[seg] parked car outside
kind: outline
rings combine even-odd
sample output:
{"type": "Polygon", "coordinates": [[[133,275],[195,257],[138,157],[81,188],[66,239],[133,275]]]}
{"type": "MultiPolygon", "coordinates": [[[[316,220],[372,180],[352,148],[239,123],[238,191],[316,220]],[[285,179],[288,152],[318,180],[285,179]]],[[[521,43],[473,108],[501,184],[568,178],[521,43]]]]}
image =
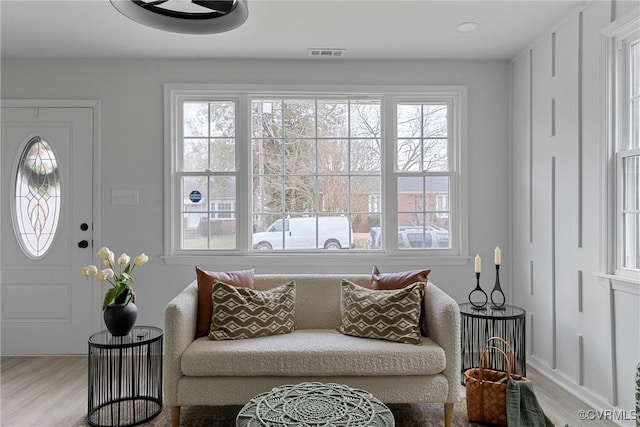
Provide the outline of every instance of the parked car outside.
{"type": "Polygon", "coordinates": [[[327,216],[325,217],[312,217],[290,218],[276,220],[263,232],[254,233],[252,237],[252,245],[254,250],[297,250],[320,249],[335,250],[352,248],[351,240],[352,232],[348,218],[344,216],[327,216]]]}
{"type": "MultiPolygon", "coordinates": [[[[448,249],[450,246],[448,231],[439,227],[431,226],[420,227],[416,226],[400,226],[398,230],[398,249],[415,249],[419,248],[426,249],[448,249]]],[[[380,249],[382,246],[382,235],[380,227],[372,227],[368,236],[366,246],[367,249],[380,249]]]]}

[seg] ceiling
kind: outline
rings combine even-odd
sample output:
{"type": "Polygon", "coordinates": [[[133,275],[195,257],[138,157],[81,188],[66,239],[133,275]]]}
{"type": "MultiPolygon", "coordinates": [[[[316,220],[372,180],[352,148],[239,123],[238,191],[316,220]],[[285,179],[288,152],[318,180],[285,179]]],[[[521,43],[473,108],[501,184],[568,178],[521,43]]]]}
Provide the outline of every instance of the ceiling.
{"type": "Polygon", "coordinates": [[[0,28],[1,54],[3,58],[247,58],[324,60],[371,59],[510,59],[585,2],[569,0],[551,1],[504,0],[500,1],[464,0],[433,1],[427,0],[249,0],[249,17],[243,26],[226,33],[207,35],[188,35],[165,32],[141,25],[123,16],[106,0],[0,0],[0,28]],[[307,55],[310,48],[346,49],[344,57],[323,59],[307,55]],[[470,33],[459,33],[455,26],[466,21],[477,21],[481,27],[470,33]]]}

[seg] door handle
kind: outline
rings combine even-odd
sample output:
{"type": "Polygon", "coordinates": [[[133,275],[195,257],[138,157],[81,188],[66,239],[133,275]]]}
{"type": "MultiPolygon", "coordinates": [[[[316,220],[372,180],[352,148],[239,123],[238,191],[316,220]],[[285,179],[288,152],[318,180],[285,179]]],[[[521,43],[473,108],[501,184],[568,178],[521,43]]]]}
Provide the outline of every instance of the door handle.
{"type": "Polygon", "coordinates": [[[87,240],[80,240],[82,241],[78,242],[78,247],[83,249],[88,247],[89,245],[87,240]]]}

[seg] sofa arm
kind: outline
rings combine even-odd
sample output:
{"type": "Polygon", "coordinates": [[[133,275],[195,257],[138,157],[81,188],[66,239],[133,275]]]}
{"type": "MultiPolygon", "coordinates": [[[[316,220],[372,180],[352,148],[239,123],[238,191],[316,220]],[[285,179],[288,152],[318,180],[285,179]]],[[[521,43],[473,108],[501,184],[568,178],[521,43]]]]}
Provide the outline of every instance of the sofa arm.
{"type": "Polygon", "coordinates": [[[165,345],[164,352],[164,399],[166,404],[173,405],[178,405],[177,397],[178,383],[182,376],[181,365],[181,357],[186,348],[194,341],[195,337],[197,314],[197,286],[193,283],[169,302],[165,310],[164,331],[164,341],[165,345]]]}
{"type": "Polygon", "coordinates": [[[455,300],[431,282],[429,282],[426,288],[424,301],[425,307],[425,317],[428,335],[432,340],[438,344],[444,349],[446,357],[446,366],[444,370],[444,374],[447,378],[449,385],[449,392],[447,402],[458,402],[462,394],[461,375],[461,349],[460,326],[460,314],[459,307],[455,300]]]}

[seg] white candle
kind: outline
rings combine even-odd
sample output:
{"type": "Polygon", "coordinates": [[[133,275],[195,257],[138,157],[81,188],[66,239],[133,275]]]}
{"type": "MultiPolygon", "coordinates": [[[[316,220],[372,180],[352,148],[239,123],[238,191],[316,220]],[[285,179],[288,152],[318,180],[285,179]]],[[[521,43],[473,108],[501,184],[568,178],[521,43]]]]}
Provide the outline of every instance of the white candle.
{"type": "Polygon", "coordinates": [[[501,249],[498,247],[496,247],[494,253],[494,260],[496,265],[500,265],[501,263],[501,249]]]}
{"type": "Polygon", "coordinates": [[[478,253],[475,258],[475,271],[476,273],[480,273],[481,271],[481,259],[478,253]]]}

